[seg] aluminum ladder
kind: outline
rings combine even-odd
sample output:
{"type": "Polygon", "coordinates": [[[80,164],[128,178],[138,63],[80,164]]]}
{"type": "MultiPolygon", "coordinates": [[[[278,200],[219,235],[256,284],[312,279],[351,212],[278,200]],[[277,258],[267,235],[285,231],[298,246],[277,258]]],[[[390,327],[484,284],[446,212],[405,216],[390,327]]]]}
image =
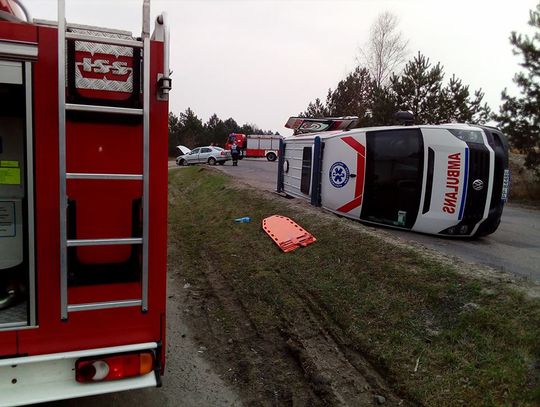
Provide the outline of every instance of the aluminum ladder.
{"type": "Polygon", "coordinates": [[[148,240],[149,204],[149,138],[150,84],[150,0],[144,0],[143,7],[143,26],[141,40],[135,40],[100,37],[68,32],[65,17],[65,0],[58,0],[58,92],[59,114],[58,120],[59,128],[59,164],[60,230],[61,319],[67,321],[69,312],[125,307],[141,307],[141,312],[146,312],[148,308],[148,258],[149,244],[148,240]],[[66,103],[66,69],[62,69],[66,64],[66,43],[68,39],[143,49],[143,85],[142,89],[143,97],[143,109],[66,103]],[[143,124],[143,174],[66,173],[66,111],[92,112],[103,114],[116,114],[142,116],[143,124]],[[141,238],[87,239],[67,240],[67,179],[104,180],[143,180],[142,210],[143,214],[142,220],[143,226],[141,238]],[[81,304],[68,304],[68,277],[67,248],[72,247],[83,246],[128,245],[133,244],[142,245],[142,253],[141,298],[118,301],[97,302],[81,304]]]}

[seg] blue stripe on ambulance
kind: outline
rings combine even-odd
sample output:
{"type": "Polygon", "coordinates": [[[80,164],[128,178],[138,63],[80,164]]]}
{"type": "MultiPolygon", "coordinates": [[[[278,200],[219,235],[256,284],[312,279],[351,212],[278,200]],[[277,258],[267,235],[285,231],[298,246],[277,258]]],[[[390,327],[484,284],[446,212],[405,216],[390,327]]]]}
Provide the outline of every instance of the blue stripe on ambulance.
{"type": "Polygon", "coordinates": [[[465,206],[467,192],[468,182],[468,177],[469,155],[469,151],[468,146],[465,150],[464,174],[464,187],[462,195],[461,203],[460,208],[458,220],[462,220],[464,210],[465,206]]]}

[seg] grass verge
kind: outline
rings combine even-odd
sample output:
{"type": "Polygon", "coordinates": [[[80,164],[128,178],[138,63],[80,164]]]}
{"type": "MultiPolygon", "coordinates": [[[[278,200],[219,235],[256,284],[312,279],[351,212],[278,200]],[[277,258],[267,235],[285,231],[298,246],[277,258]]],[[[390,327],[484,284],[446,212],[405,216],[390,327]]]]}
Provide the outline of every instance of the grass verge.
{"type": "Polygon", "coordinates": [[[195,283],[202,278],[200,272],[210,262],[231,282],[236,294],[260,332],[283,327],[301,316],[307,298],[317,303],[332,323],[327,329],[338,329],[349,345],[369,359],[398,393],[410,401],[432,406],[469,405],[540,405],[540,301],[529,299],[500,285],[464,277],[449,266],[435,262],[410,249],[398,248],[362,231],[347,227],[349,221],[288,205],[284,199],[271,199],[256,191],[236,188],[225,176],[199,166],[170,172],[169,195],[170,262],[181,256],[184,277],[195,283]],[[291,217],[318,238],[316,243],[287,254],[281,252],[262,230],[260,223],[263,218],[276,213],[291,217]],[[252,223],[234,225],[233,218],[250,215],[252,223]]]}

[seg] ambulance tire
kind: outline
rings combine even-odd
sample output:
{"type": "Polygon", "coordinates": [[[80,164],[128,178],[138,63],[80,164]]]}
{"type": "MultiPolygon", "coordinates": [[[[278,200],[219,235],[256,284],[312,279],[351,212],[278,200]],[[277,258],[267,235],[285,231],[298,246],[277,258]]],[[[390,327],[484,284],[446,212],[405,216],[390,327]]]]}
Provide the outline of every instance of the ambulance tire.
{"type": "Polygon", "coordinates": [[[268,161],[272,162],[276,160],[277,156],[275,153],[271,152],[269,152],[266,156],[266,157],[268,161]]]}
{"type": "Polygon", "coordinates": [[[217,161],[214,157],[210,157],[208,160],[208,164],[211,165],[216,165],[217,161]]]}

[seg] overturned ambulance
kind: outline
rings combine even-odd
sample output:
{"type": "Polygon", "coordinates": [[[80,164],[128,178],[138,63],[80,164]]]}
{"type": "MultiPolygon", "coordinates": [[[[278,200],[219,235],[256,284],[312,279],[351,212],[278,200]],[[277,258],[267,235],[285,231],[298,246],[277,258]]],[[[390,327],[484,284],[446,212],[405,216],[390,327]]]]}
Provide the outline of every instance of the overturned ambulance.
{"type": "Polygon", "coordinates": [[[379,127],[349,129],[356,124],[355,118],[336,118],[324,119],[290,118],[285,127],[295,129],[295,135],[287,138],[281,143],[277,190],[289,195],[309,199],[313,205],[321,206],[338,214],[365,222],[425,233],[450,236],[483,236],[493,233],[499,225],[509,186],[508,149],[505,137],[497,128],[462,124],[379,127]]]}

